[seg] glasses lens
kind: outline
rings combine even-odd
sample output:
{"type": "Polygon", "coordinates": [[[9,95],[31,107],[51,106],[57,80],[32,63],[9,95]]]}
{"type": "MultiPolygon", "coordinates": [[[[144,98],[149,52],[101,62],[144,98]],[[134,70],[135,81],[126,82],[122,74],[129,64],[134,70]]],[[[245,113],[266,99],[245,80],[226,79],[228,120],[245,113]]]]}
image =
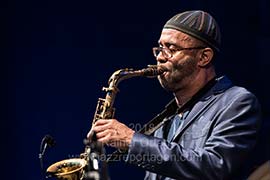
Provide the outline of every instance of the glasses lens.
{"type": "Polygon", "coordinates": [[[162,51],[163,54],[162,55],[166,58],[171,58],[172,56],[172,54],[170,50],[166,48],[163,48],[162,51]]]}
{"type": "Polygon", "coordinates": [[[153,53],[156,58],[159,54],[161,50],[159,47],[154,47],[153,49],[153,53]]]}
{"type": "Polygon", "coordinates": [[[153,53],[156,58],[161,52],[162,54],[162,56],[166,58],[171,58],[172,56],[172,54],[170,50],[166,48],[160,47],[154,47],[153,49],[153,53]]]}

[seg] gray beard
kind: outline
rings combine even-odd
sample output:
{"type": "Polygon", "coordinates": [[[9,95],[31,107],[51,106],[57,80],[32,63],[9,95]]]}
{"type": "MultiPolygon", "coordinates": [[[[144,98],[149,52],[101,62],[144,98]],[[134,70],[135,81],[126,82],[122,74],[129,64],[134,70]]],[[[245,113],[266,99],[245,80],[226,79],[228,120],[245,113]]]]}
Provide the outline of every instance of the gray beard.
{"type": "Polygon", "coordinates": [[[169,72],[169,77],[161,76],[158,77],[158,79],[162,87],[167,91],[171,92],[175,92],[180,90],[184,87],[186,83],[190,83],[186,81],[188,81],[192,80],[197,68],[197,63],[195,59],[194,58],[191,58],[187,59],[180,64],[177,64],[173,65],[172,69],[173,70],[169,72]]]}

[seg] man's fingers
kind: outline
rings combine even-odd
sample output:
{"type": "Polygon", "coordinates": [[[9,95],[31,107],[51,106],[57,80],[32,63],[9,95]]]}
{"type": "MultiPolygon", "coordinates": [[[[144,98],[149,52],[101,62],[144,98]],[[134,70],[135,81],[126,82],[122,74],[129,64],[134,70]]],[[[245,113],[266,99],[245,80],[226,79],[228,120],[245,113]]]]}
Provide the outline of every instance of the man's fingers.
{"type": "Polygon", "coordinates": [[[104,122],[100,123],[95,123],[93,127],[93,131],[95,131],[97,133],[105,130],[110,128],[111,124],[109,122],[103,123],[104,122]]]}
{"type": "Polygon", "coordinates": [[[98,141],[104,144],[107,144],[110,140],[110,136],[111,136],[109,132],[108,134],[107,134],[103,137],[98,139],[98,141]]]}
{"type": "Polygon", "coordinates": [[[112,119],[100,119],[95,122],[95,126],[100,125],[102,125],[106,124],[111,123],[112,119]]]}
{"type": "Polygon", "coordinates": [[[104,137],[108,135],[112,136],[115,130],[111,129],[106,129],[106,130],[99,132],[96,134],[97,139],[99,140],[99,139],[104,137]]]}

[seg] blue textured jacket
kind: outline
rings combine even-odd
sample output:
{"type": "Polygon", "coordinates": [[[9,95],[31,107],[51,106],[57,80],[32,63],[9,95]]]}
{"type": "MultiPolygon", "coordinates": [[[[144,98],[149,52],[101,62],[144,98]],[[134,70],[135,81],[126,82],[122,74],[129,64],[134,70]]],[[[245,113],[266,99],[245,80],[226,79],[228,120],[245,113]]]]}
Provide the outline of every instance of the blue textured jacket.
{"type": "Polygon", "coordinates": [[[202,96],[189,112],[180,129],[177,130],[173,138],[172,142],[167,142],[163,137],[163,127],[159,128],[155,133],[154,137],[138,133],[135,133],[128,152],[126,161],[136,165],[147,170],[145,179],[149,180],[158,179],[180,179],[209,180],[238,179],[242,168],[245,164],[249,155],[255,144],[260,123],[261,113],[260,106],[255,96],[251,93],[242,87],[234,86],[226,76],[217,79],[217,83],[206,93],[202,96]]]}

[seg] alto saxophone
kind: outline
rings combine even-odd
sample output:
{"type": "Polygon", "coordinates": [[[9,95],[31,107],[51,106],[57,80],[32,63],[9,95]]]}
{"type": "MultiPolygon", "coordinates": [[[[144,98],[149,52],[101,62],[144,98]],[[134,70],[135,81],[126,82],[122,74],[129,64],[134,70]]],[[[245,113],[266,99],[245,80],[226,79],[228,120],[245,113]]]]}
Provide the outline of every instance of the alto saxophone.
{"type": "MultiPolygon", "coordinates": [[[[93,120],[92,125],[99,119],[109,119],[113,118],[115,113],[115,109],[113,106],[117,92],[119,91],[117,87],[119,83],[123,80],[128,79],[134,77],[142,76],[147,77],[155,77],[162,74],[165,70],[163,67],[155,65],[148,65],[148,67],[140,70],[126,69],[121,69],[114,72],[109,79],[108,83],[108,87],[104,87],[101,89],[107,93],[105,99],[99,98],[93,120]]],[[[73,158],[60,161],[57,162],[48,167],[46,171],[49,177],[56,177],[56,179],[67,180],[79,180],[90,179],[89,177],[86,177],[88,170],[89,172],[89,166],[94,163],[90,161],[96,160],[98,159],[92,159],[91,152],[93,151],[93,147],[88,144],[85,148],[85,152],[80,155],[80,158],[73,158]]],[[[98,174],[94,174],[91,179],[100,179],[98,174]]]]}

